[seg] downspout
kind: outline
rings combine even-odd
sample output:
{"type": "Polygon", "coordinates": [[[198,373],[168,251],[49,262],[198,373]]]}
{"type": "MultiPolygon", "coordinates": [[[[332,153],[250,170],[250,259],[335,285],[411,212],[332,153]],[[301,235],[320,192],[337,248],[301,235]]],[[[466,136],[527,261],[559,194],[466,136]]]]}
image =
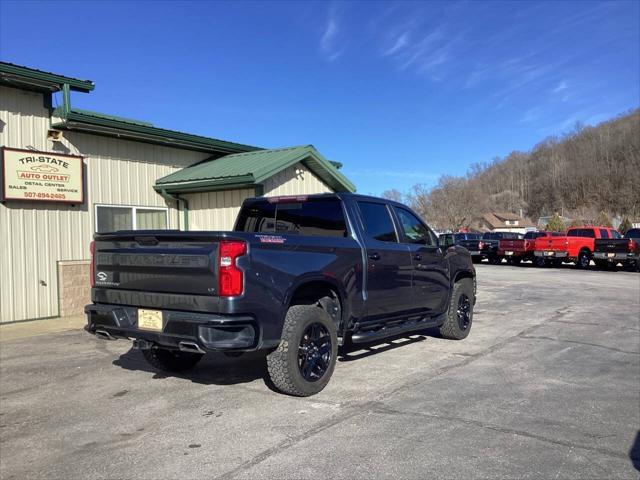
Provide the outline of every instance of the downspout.
{"type": "Polygon", "coordinates": [[[70,113],[71,109],[70,92],[70,88],[69,84],[66,83],[62,85],[62,89],[63,99],[62,110],[63,116],[66,122],[67,115],[70,113]]]}
{"type": "Polygon", "coordinates": [[[176,202],[177,208],[177,223],[179,228],[180,220],[179,203],[182,202],[183,204],[183,215],[184,229],[185,231],[189,229],[188,215],[189,207],[188,201],[178,195],[172,195],[168,193],[165,189],[160,189],[160,195],[164,198],[176,202]]]}

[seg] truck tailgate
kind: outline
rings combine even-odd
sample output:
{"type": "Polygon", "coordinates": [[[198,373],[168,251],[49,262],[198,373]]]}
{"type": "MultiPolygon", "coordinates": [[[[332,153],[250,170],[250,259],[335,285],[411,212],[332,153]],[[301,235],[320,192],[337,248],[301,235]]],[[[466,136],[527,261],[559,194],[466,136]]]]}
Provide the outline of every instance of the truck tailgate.
{"type": "Polygon", "coordinates": [[[199,295],[210,295],[216,291],[217,283],[217,258],[219,242],[222,236],[216,232],[203,234],[184,232],[173,232],[137,231],[135,232],[118,232],[114,234],[97,235],[94,244],[94,263],[93,274],[96,288],[102,288],[148,292],[199,295]]]}
{"type": "Polygon", "coordinates": [[[499,250],[506,252],[522,253],[525,252],[525,244],[526,240],[516,239],[505,239],[499,241],[499,250]]]}
{"type": "Polygon", "coordinates": [[[568,237],[540,237],[535,240],[535,250],[554,251],[566,251],[568,247],[568,237]]]}
{"type": "Polygon", "coordinates": [[[594,243],[595,243],[594,251],[598,252],[615,253],[629,253],[629,239],[596,239],[594,243]]]}

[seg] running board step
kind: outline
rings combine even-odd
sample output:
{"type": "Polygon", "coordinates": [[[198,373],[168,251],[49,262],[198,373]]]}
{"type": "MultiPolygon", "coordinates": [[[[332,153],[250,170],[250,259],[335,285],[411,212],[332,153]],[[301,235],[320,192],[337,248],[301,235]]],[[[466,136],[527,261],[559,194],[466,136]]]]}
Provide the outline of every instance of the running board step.
{"type": "Polygon", "coordinates": [[[383,326],[377,329],[368,331],[356,331],[351,337],[351,341],[354,343],[366,343],[388,337],[416,330],[420,330],[437,326],[441,324],[441,317],[436,317],[432,318],[426,318],[415,320],[408,320],[405,322],[395,325],[383,326]]]}

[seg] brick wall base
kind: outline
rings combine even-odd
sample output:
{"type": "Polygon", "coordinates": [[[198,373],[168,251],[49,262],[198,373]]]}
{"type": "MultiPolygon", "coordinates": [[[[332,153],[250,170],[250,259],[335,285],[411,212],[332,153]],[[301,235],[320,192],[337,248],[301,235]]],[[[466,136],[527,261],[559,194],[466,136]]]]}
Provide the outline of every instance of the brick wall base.
{"type": "Polygon", "coordinates": [[[65,316],[78,315],[83,313],[84,306],[90,302],[90,260],[80,260],[78,261],[58,261],[58,267],[60,316],[65,316]]]}

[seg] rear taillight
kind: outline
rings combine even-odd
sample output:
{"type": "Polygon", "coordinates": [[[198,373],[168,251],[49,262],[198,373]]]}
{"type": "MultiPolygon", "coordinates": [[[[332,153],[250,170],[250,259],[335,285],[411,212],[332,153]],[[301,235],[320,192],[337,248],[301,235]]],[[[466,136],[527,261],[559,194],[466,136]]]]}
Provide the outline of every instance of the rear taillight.
{"type": "Polygon", "coordinates": [[[629,252],[634,252],[638,246],[638,243],[636,242],[632,239],[630,239],[629,242],[628,246],[629,252]]]}
{"type": "Polygon", "coordinates": [[[95,245],[94,241],[90,241],[90,284],[91,288],[94,288],[95,286],[95,245]]]}
{"type": "Polygon", "coordinates": [[[219,245],[218,266],[218,296],[236,296],[242,294],[244,283],[244,276],[243,272],[237,265],[237,258],[246,254],[247,250],[246,243],[241,241],[221,241],[219,245]]]}
{"type": "Polygon", "coordinates": [[[484,247],[484,243],[481,241],[479,242],[478,243],[478,248],[481,249],[484,247]]]}

